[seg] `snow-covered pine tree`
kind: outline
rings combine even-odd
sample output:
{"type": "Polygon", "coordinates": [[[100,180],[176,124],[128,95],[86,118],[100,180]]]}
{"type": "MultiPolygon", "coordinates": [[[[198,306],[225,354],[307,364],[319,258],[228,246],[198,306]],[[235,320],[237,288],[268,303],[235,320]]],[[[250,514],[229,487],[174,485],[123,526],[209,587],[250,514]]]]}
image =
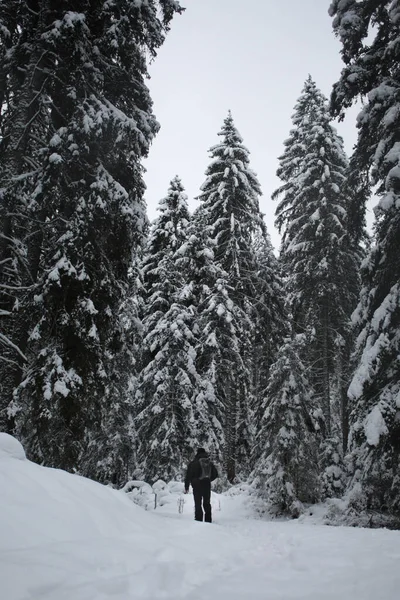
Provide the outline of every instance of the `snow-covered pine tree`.
{"type": "Polygon", "coordinates": [[[38,272],[43,227],[46,211],[40,203],[41,193],[40,183],[42,142],[49,125],[49,115],[47,99],[43,86],[49,61],[37,36],[38,29],[42,28],[43,15],[28,8],[16,0],[0,4],[0,232],[0,316],[1,320],[0,349],[0,429],[13,431],[13,418],[6,413],[13,391],[20,381],[22,367],[27,361],[25,354],[30,318],[29,294],[38,272]]]}
{"type": "Polygon", "coordinates": [[[166,197],[160,201],[158,209],[160,214],[151,228],[143,264],[143,284],[144,300],[142,366],[137,385],[135,426],[137,430],[138,462],[148,480],[169,479],[180,475],[184,464],[193,453],[193,448],[197,443],[195,422],[192,404],[198,386],[194,330],[196,319],[196,312],[191,300],[183,291],[185,266],[179,250],[187,239],[190,220],[186,194],[179,178],[175,177],[171,183],[166,197]]]}
{"type": "Polygon", "coordinates": [[[349,317],[355,305],[358,290],[357,283],[358,252],[347,230],[347,199],[345,195],[345,185],[348,162],[343,149],[342,141],[331,124],[326,100],[309,76],[294,111],[293,122],[294,127],[288,140],[278,173],[284,184],[275,192],[274,197],[283,196],[276,210],[277,224],[283,232],[281,258],[287,283],[289,309],[293,316],[295,332],[307,331],[312,334],[310,338],[311,342],[303,358],[310,373],[309,377],[324,413],[326,438],[339,437],[342,422],[332,419],[332,404],[335,398],[341,398],[340,391],[331,388],[334,381],[342,388],[342,383],[337,376],[342,364],[340,354],[349,334],[349,317]]]}
{"type": "MultiPolygon", "coordinates": [[[[28,72],[23,85],[13,96],[12,109],[19,98],[23,103],[25,89],[35,98],[44,96],[48,126],[42,128],[40,137],[32,135],[34,123],[40,123],[37,112],[29,120],[24,112],[20,113],[24,135],[35,139],[40,149],[40,170],[34,170],[33,189],[28,205],[37,204],[32,218],[41,225],[40,260],[36,273],[32,272],[34,291],[28,299],[34,308],[27,349],[29,361],[12,406],[18,429],[31,458],[68,469],[77,469],[89,476],[102,477],[97,468],[94,473],[91,458],[109,437],[104,416],[118,410],[119,397],[110,381],[119,379],[119,368],[125,369],[127,348],[122,334],[120,308],[129,290],[128,272],[135,254],[143,239],[146,220],[143,196],[144,187],[140,159],[147,154],[150,142],[158,129],[145,79],[147,75],[146,55],[154,56],[161,45],[173,14],[181,10],[178,3],[172,0],[142,2],[123,0],[117,4],[68,0],[61,4],[41,0],[33,12],[28,4],[18,3],[15,29],[21,33],[9,55],[15,57],[26,51],[35,53],[44,60],[33,65],[33,74],[41,73],[40,83],[28,72]],[[33,14],[36,20],[32,37],[26,40],[25,21],[33,14]]],[[[11,128],[8,143],[4,148],[8,180],[12,182],[24,176],[35,157],[28,152],[18,164],[8,157],[19,141],[11,128]]],[[[107,465],[108,473],[121,467],[107,465]]],[[[129,427],[127,419],[122,418],[123,425],[129,427]]]]}
{"type": "Polygon", "coordinates": [[[305,82],[300,96],[295,105],[292,120],[293,127],[290,131],[289,136],[284,142],[284,152],[279,158],[279,164],[276,175],[283,183],[272,195],[273,200],[279,199],[279,204],[276,210],[276,225],[282,235],[281,252],[282,254],[290,242],[290,236],[288,226],[292,218],[292,214],[295,209],[299,181],[298,177],[301,171],[302,160],[306,151],[305,138],[313,124],[310,118],[324,101],[322,94],[317,88],[315,83],[309,75],[305,82]]]}
{"type": "Polygon", "coordinates": [[[214,254],[217,265],[227,275],[221,289],[229,290],[227,296],[232,305],[227,314],[234,314],[236,323],[234,340],[230,346],[241,358],[237,365],[238,369],[235,373],[236,380],[225,392],[227,430],[226,435],[226,463],[229,467],[228,479],[234,480],[236,459],[243,457],[241,468],[246,469],[249,441],[244,439],[248,435],[240,433],[247,430],[246,416],[251,399],[251,346],[252,332],[248,314],[256,295],[254,283],[256,268],[253,240],[255,234],[263,230],[264,226],[259,208],[260,185],[255,174],[249,167],[249,152],[244,145],[241,137],[234,124],[232,116],[229,112],[219,133],[222,141],[210,149],[212,161],[206,171],[206,180],[201,187],[199,217],[214,244],[214,254]]]}
{"type": "Polygon", "coordinates": [[[138,443],[138,463],[148,481],[154,481],[160,478],[167,481],[181,476],[183,467],[189,459],[198,443],[196,434],[198,425],[194,417],[193,402],[198,386],[198,378],[196,367],[195,339],[193,334],[194,314],[192,307],[186,307],[177,297],[167,312],[161,316],[144,338],[144,342],[152,350],[157,349],[156,353],[140,373],[136,398],[136,412],[135,425],[138,443]]]}
{"type": "MultiPolygon", "coordinates": [[[[157,324],[159,320],[170,308],[173,302],[173,297],[182,284],[184,275],[174,268],[174,261],[173,256],[187,238],[190,219],[186,194],[180,178],[176,175],[171,182],[166,197],[160,200],[158,208],[159,215],[156,220],[152,223],[142,257],[141,266],[142,287],[140,296],[141,300],[141,316],[144,326],[143,336],[145,337],[157,324]]],[[[141,367],[149,363],[157,352],[156,348],[152,350],[143,343],[141,350],[141,367]]]]}
{"type": "Polygon", "coordinates": [[[201,218],[206,227],[209,227],[211,239],[215,241],[215,259],[219,265],[230,277],[238,305],[244,306],[247,297],[253,297],[253,281],[254,265],[253,236],[264,228],[262,217],[259,207],[259,198],[261,194],[261,188],[256,176],[249,166],[249,153],[233,121],[231,113],[228,114],[218,135],[222,138],[220,143],[210,148],[210,153],[212,161],[206,171],[206,180],[201,187],[200,202],[201,218]]]}
{"type": "Polygon", "coordinates": [[[133,400],[137,386],[137,380],[139,372],[142,337],[142,326],[140,320],[140,276],[137,257],[129,272],[129,291],[118,310],[118,325],[107,349],[108,367],[109,376],[105,390],[105,397],[109,400],[101,405],[100,417],[86,433],[87,439],[87,454],[85,458],[86,471],[98,480],[113,484],[120,487],[132,478],[136,466],[135,457],[135,438],[133,400]]]}
{"type": "Polygon", "coordinates": [[[220,438],[220,444],[225,444],[223,457],[227,477],[230,482],[234,481],[237,473],[245,473],[250,452],[249,425],[249,415],[250,405],[246,395],[249,388],[248,368],[242,356],[242,341],[246,334],[245,328],[250,329],[251,325],[242,309],[233,301],[234,291],[230,285],[228,275],[221,272],[198,307],[199,339],[197,349],[197,368],[201,376],[201,383],[206,385],[206,399],[214,404],[217,412],[213,425],[217,433],[222,421],[223,433],[220,438]]]}
{"type": "Polygon", "coordinates": [[[182,284],[184,274],[174,270],[169,272],[171,258],[180,247],[187,239],[190,220],[186,193],[179,177],[175,176],[170,183],[167,196],[160,201],[158,208],[159,215],[152,225],[147,241],[142,264],[143,287],[142,291],[143,299],[143,315],[146,331],[151,331],[153,324],[157,323],[161,315],[168,311],[172,303],[172,297],[182,284]]]}
{"type": "Polygon", "coordinates": [[[376,211],[375,244],[363,265],[363,284],[360,303],[353,319],[361,330],[357,343],[358,365],[349,389],[351,405],[349,447],[353,465],[352,491],[356,491],[366,507],[400,513],[400,368],[398,359],[400,351],[400,268],[398,259],[400,247],[400,146],[398,136],[400,121],[399,105],[400,89],[399,61],[400,57],[400,2],[396,0],[377,2],[349,0],[345,3],[333,0],[329,12],[334,18],[334,28],[343,45],[342,54],[345,64],[340,81],[335,85],[332,97],[332,107],[335,115],[339,115],[361,95],[366,100],[357,120],[359,132],[355,153],[359,166],[370,172],[370,184],[378,186],[377,193],[380,198],[376,211]]]}
{"type": "Polygon", "coordinates": [[[224,433],[224,423],[225,415],[223,397],[226,382],[223,375],[216,368],[216,352],[224,351],[218,348],[219,332],[214,329],[215,319],[214,311],[218,310],[216,299],[217,290],[224,276],[223,272],[214,261],[213,244],[208,235],[208,231],[199,220],[200,215],[197,211],[192,219],[187,241],[182,245],[178,252],[177,264],[185,275],[185,280],[180,295],[183,301],[192,305],[195,311],[195,321],[193,330],[196,338],[196,369],[199,376],[198,389],[193,400],[193,408],[194,420],[197,430],[196,437],[200,447],[205,447],[211,454],[217,463],[223,464],[225,438],[224,433]]]}
{"type": "Polygon", "coordinates": [[[265,500],[270,511],[276,514],[289,514],[297,517],[302,510],[302,505],[318,501],[320,494],[318,459],[318,444],[316,424],[312,416],[314,408],[311,387],[306,374],[306,369],[301,360],[299,350],[304,344],[302,335],[297,335],[292,339],[286,338],[278,353],[276,362],[272,365],[269,384],[266,390],[264,402],[264,411],[260,430],[257,437],[257,442],[260,446],[260,456],[253,473],[256,489],[265,500]]]}

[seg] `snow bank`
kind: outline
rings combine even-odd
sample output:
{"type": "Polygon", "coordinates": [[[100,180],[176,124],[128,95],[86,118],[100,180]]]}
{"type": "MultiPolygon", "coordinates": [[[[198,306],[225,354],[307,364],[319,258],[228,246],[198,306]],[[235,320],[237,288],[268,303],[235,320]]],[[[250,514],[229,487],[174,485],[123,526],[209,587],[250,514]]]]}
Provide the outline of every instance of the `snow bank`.
{"type": "Polygon", "coordinates": [[[199,554],[191,549],[198,529],[207,525],[193,522],[193,503],[191,495],[185,496],[184,515],[179,514],[177,500],[182,497],[176,483],[165,488],[162,482],[158,484],[159,512],[148,512],[133,502],[128,493],[117,491],[82,477],[59,470],[39,466],[27,460],[21,444],[9,435],[2,433],[0,440],[0,600],[103,600],[110,597],[114,600],[171,598],[189,597],[192,587],[191,580],[200,581],[202,576],[193,575],[205,547],[204,540],[199,554]],[[176,541],[179,553],[171,545],[172,537],[176,541]],[[184,555],[178,559],[175,553],[184,555]],[[185,523],[178,522],[183,516],[185,523]],[[177,596],[176,588],[182,590],[177,596]]]}
{"type": "Polygon", "coordinates": [[[41,467],[27,460],[19,443],[3,433],[0,439],[0,598],[6,600],[203,600],[208,597],[220,600],[322,600],[397,600],[400,583],[400,532],[326,527],[291,521],[267,522],[249,518],[245,492],[221,496],[212,494],[213,525],[193,522],[193,496],[181,494],[179,485],[159,483],[157,487],[165,499],[156,511],[143,509],[130,499],[129,494],[138,487],[134,485],[125,492],[116,491],[81,477],[58,470],[41,467]],[[177,500],[184,501],[182,515],[178,511],[177,500]]]}
{"type": "Polygon", "coordinates": [[[14,458],[20,460],[25,460],[26,458],[25,452],[20,442],[10,435],[4,432],[0,432],[0,459],[5,457],[8,458],[14,458]]]}

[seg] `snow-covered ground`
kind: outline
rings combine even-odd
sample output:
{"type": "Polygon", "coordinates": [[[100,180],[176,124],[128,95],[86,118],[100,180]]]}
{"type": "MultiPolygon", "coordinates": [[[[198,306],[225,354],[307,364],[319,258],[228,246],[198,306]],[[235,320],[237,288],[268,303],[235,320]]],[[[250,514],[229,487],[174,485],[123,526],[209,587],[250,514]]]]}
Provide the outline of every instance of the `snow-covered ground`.
{"type": "Polygon", "coordinates": [[[146,511],[132,502],[126,495],[83,478],[57,470],[40,467],[24,459],[23,450],[17,441],[0,432],[0,598],[6,600],[133,600],[181,599],[201,600],[214,598],[218,600],[398,600],[400,587],[400,532],[324,526],[295,521],[270,522],[251,519],[244,496],[213,496],[214,524],[194,523],[192,495],[185,496],[184,512],[179,515],[177,501],[180,496],[154,511],[146,511]]]}

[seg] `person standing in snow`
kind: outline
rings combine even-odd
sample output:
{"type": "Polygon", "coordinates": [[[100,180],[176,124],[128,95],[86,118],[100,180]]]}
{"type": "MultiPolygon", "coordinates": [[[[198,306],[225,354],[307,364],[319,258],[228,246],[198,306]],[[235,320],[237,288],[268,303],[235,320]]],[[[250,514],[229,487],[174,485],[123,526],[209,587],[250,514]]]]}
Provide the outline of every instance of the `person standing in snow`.
{"type": "Polygon", "coordinates": [[[215,480],[219,475],[215,466],[211,461],[207,453],[204,448],[199,448],[193,461],[188,464],[185,480],[185,495],[189,490],[189,486],[192,485],[195,505],[195,521],[203,521],[203,516],[205,521],[211,523],[212,521],[210,497],[211,499],[211,482],[215,480]]]}

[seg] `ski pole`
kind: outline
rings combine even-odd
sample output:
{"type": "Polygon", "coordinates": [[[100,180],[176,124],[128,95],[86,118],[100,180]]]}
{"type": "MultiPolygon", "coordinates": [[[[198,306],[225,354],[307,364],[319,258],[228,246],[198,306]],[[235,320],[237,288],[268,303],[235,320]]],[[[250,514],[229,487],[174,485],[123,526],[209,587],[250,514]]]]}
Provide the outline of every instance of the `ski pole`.
{"type": "Polygon", "coordinates": [[[182,495],[178,499],[177,503],[178,505],[178,510],[179,514],[181,514],[183,513],[183,509],[185,501],[182,495]]]}

